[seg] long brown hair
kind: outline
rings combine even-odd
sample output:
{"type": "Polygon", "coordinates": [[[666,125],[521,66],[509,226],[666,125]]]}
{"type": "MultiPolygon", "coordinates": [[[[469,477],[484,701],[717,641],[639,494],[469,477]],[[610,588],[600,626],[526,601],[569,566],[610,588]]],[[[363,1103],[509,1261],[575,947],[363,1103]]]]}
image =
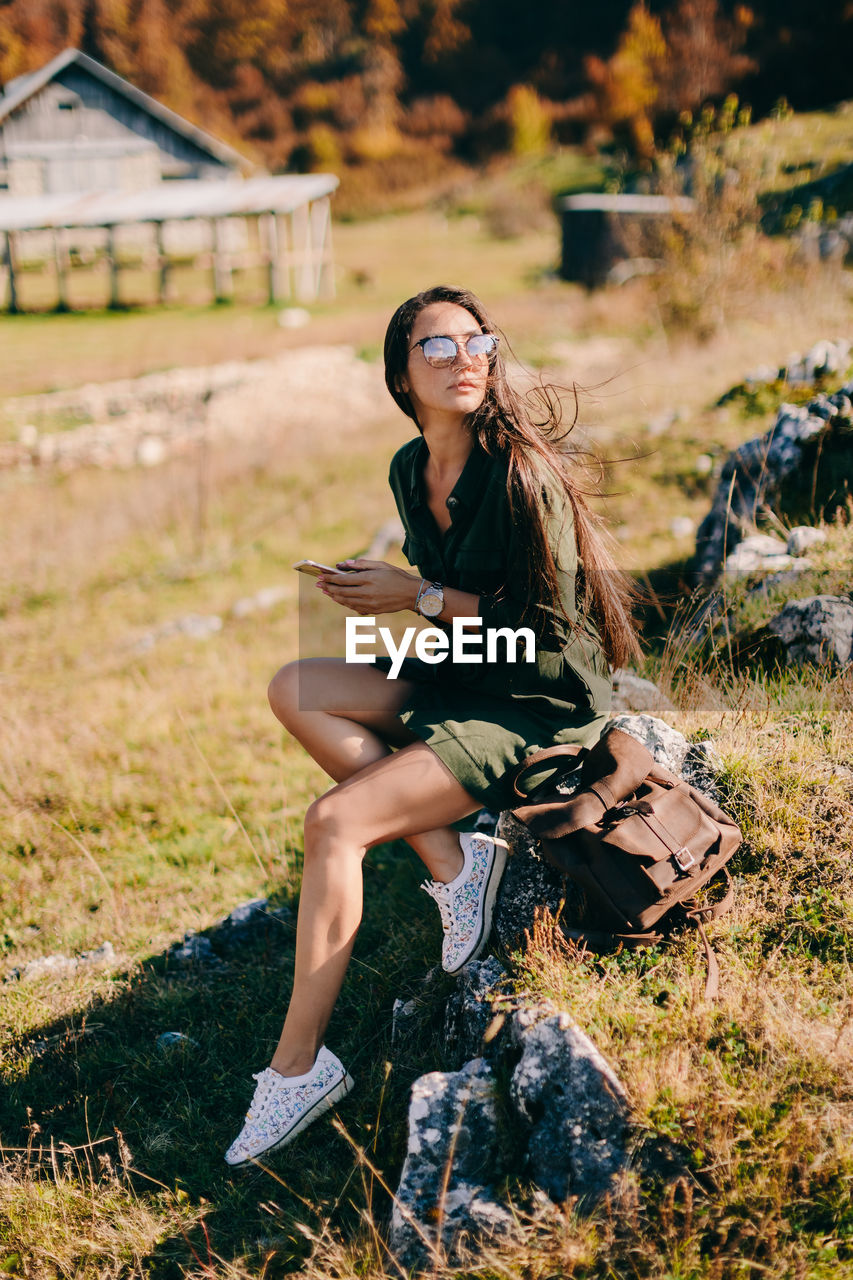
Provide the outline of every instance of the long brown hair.
{"type": "MultiPolygon", "coordinates": [[[[601,517],[592,511],[587,499],[600,493],[581,464],[582,451],[566,449],[566,438],[577,419],[577,391],[575,416],[568,427],[563,426],[560,389],[541,383],[522,397],[509,383],[500,353],[492,362],[484,401],[468,422],[475,437],[486,452],[505,458],[508,464],[507,493],[513,518],[526,535],[530,553],[522,570],[524,592],[533,623],[543,624],[547,615],[564,616],[559,590],[558,571],[548,540],[542,512],[542,467],[535,464],[538,458],[563,487],[573,510],[578,555],[582,564],[582,609],[593,617],[599,629],[605,656],[617,668],[641,653],[630,610],[637,595],[625,573],[617,567],[601,517]],[[589,487],[580,487],[583,474],[589,487]]],[[[497,332],[478,297],[463,288],[440,285],[422,292],[403,303],[394,314],[386,332],[384,349],[386,386],[397,405],[422,429],[408,394],[401,389],[409,358],[410,336],[418,313],[433,303],[454,303],[470,313],[484,332],[497,332]]]]}

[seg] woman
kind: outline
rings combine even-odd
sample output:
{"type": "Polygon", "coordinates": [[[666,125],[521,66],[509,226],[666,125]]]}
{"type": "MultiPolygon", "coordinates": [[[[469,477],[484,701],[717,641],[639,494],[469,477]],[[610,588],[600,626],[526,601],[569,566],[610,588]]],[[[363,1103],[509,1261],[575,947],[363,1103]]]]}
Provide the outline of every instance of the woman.
{"type": "Polygon", "coordinates": [[[334,659],[305,659],[280,669],[268,691],[275,715],[337,783],[307,809],[293,989],[284,1027],[270,1066],[262,1071],[243,1129],[225,1156],[230,1165],[242,1164],[290,1140],[352,1087],[352,1079],[322,1041],[345,974],[362,911],[362,858],[372,845],[405,837],[433,877],[424,887],[439,905],[444,933],[442,966],[452,974],[480,953],[488,938],[493,904],[506,858],[505,842],[484,833],[459,834],[453,825],[483,806],[499,811],[510,804],[512,770],[531,751],[556,743],[596,741],[610,706],[609,661],[619,666],[637,650],[626,581],[615,568],[559,442],[559,402],[541,388],[538,405],[545,423],[536,425],[529,405],[508,384],[496,334],[480,302],[465,290],[440,285],[409,300],[392,317],[385,340],[386,381],[391,395],[421,433],[395,454],[389,477],[405,530],[404,552],[416,573],[367,559],[342,562],[317,583],[333,601],[362,616],[413,611],[435,624],[479,618],[484,629],[529,627],[535,635],[535,662],[527,662],[523,637],[511,653],[504,637],[491,663],[406,659],[398,679],[389,678],[387,660],[368,667],[334,659]]]}

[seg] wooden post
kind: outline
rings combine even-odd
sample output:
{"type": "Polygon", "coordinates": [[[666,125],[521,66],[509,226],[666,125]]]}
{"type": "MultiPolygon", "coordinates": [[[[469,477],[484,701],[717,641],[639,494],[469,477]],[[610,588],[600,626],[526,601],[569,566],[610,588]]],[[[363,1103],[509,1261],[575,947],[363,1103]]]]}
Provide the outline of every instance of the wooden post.
{"type": "Polygon", "coordinates": [[[61,313],[69,311],[67,283],[68,257],[66,237],[64,228],[54,228],[53,233],[53,242],[57,289],[57,300],[55,310],[61,313]]]}
{"type": "Polygon", "coordinates": [[[289,299],[293,293],[292,264],[292,241],[288,233],[288,222],[286,216],[274,215],[277,229],[279,292],[281,296],[289,299]]]}
{"type": "Polygon", "coordinates": [[[275,213],[268,212],[260,215],[258,223],[258,227],[262,250],[267,272],[268,304],[272,306],[278,302],[280,297],[278,263],[279,255],[277,222],[275,213]]]}
{"type": "Polygon", "coordinates": [[[312,203],[310,210],[312,249],[314,264],[315,297],[334,298],[335,294],[331,232],[330,200],[327,196],[312,203]]]}
{"type": "Polygon", "coordinates": [[[164,238],[164,222],[155,222],[155,238],[157,254],[158,272],[158,301],[162,306],[167,300],[170,266],[166,253],[164,238]]]}
{"type": "Polygon", "coordinates": [[[106,227],[107,235],[107,257],[110,276],[110,286],[108,307],[112,310],[120,309],[119,268],[116,253],[115,226],[111,225],[106,227]]]}
{"type": "Polygon", "coordinates": [[[296,295],[299,300],[312,301],[315,295],[311,237],[311,225],[308,205],[303,205],[293,210],[291,217],[293,258],[296,286],[296,295]]]}
{"type": "Polygon", "coordinates": [[[13,232],[5,231],[4,260],[8,275],[8,290],[7,313],[12,314],[17,314],[19,310],[16,278],[15,273],[15,241],[13,232]]]}
{"type": "Polygon", "coordinates": [[[233,278],[230,262],[224,246],[223,234],[224,219],[211,219],[214,245],[213,254],[214,297],[217,303],[224,303],[232,300],[233,294],[233,278]]]}

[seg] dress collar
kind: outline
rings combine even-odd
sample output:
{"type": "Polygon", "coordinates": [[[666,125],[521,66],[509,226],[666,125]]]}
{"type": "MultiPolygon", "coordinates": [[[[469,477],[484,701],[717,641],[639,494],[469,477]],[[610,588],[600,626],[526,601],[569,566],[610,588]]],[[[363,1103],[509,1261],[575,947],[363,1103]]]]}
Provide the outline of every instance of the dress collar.
{"type": "MultiPolygon", "coordinates": [[[[460,474],[446,501],[452,512],[458,506],[474,507],[483,499],[485,472],[492,460],[475,437],[473,445],[460,474]]],[[[409,480],[410,498],[413,506],[425,505],[425,498],[423,488],[423,473],[429,453],[425,440],[421,437],[418,442],[418,448],[413,451],[409,480]]]]}

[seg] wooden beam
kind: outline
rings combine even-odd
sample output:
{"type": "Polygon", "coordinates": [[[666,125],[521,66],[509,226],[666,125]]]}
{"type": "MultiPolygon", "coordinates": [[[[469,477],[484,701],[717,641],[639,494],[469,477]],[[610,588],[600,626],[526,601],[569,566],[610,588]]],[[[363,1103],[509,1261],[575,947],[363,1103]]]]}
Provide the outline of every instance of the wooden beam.
{"type": "Polygon", "coordinates": [[[210,219],[213,231],[213,269],[214,295],[216,303],[222,303],[231,301],[233,297],[233,278],[230,261],[225,249],[223,234],[225,219],[221,218],[210,219]]]}
{"type": "Polygon", "coordinates": [[[278,238],[277,225],[274,213],[268,212],[258,216],[258,230],[261,254],[261,259],[266,268],[268,304],[275,305],[279,300],[278,277],[278,238]]]}
{"type": "Polygon", "coordinates": [[[331,209],[329,197],[323,197],[313,202],[310,208],[312,248],[314,264],[315,297],[334,298],[335,294],[331,230],[331,209]]]}
{"type": "Polygon", "coordinates": [[[9,314],[17,314],[19,311],[17,285],[15,270],[16,264],[14,232],[8,231],[5,233],[4,254],[4,262],[7,272],[8,280],[7,303],[6,309],[9,314]]]}
{"type": "Polygon", "coordinates": [[[288,231],[288,220],[286,216],[276,214],[275,216],[277,230],[279,295],[285,298],[290,299],[293,295],[292,260],[292,240],[288,231]]]}
{"type": "Polygon", "coordinates": [[[296,297],[302,301],[311,301],[316,296],[315,289],[309,206],[307,204],[295,208],[291,215],[292,243],[292,257],[295,280],[296,297]]]}
{"type": "Polygon", "coordinates": [[[116,252],[115,225],[106,227],[107,235],[107,258],[110,277],[109,299],[108,306],[110,310],[116,310],[121,308],[119,281],[119,269],[116,252]]]}
{"type": "Polygon", "coordinates": [[[155,239],[157,252],[158,270],[158,301],[162,306],[167,300],[170,269],[170,264],[166,254],[164,236],[164,222],[155,222],[155,239]]]}
{"type": "Polygon", "coordinates": [[[63,313],[69,310],[67,281],[68,271],[68,254],[66,234],[63,228],[53,228],[53,244],[57,291],[56,311],[63,313]]]}

